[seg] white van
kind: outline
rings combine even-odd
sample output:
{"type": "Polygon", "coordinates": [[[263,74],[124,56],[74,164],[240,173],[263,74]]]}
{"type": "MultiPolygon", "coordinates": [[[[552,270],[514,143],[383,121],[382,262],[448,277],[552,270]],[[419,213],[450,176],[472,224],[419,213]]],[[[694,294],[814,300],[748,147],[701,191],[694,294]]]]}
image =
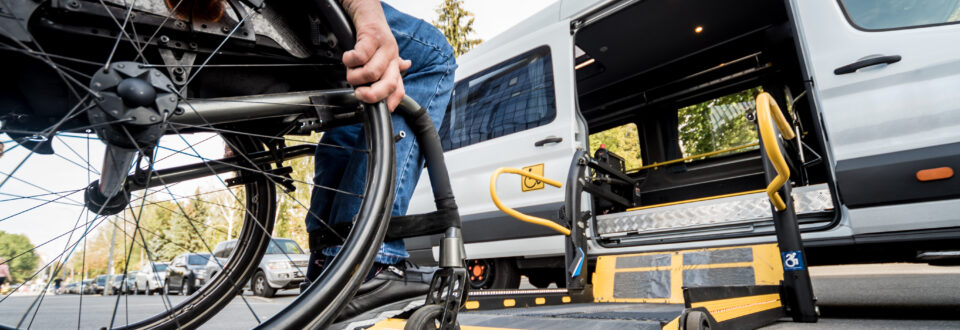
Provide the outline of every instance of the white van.
{"type": "MultiPolygon", "coordinates": [[[[748,0],[726,1],[704,0],[561,0],[460,58],[455,89],[440,132],[462,222],[474,285],[486,288],[515,288],[522,273],[538,288],[562,279],[564,238],[546,228],[520,222],[499,211],[491,201],[487,184],[495,168],[512,167],[541,172],[547,177],[565,183],[573,155],[580,148],[594,155],[603,143],[615,155],[613,164],[630,177],[630,182],[592,182],[617,197],[596,197],[587,203],[591,255],[775,242],[769,206],[762,190],[766,185],[757,136],[754,99],[760,91],[771,93],[800,137],[786,148],[797,211],[810,264],[886,261],[935,261],[939,251],[956,250],[960,232],[960,179],[954,175],[960,164],[960,0],[748,0]]],[[[499,197],[509,206],[527,214],[557,220],[565,191],[504,175],[499,181],[499,197]]],[[[406,245],[417,263],[435,260],[438,237],[409,238],[406,245]]],[[[430,212],[434,204],[426,174],[422,176],[411,203],[410,213],[430,212]]]]}

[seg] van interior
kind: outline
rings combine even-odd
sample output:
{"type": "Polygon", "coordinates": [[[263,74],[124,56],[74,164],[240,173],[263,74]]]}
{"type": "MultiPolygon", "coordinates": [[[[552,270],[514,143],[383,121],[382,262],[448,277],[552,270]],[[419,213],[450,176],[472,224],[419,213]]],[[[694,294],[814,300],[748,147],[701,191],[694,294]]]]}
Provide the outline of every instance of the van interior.
{"type": "MultiPolygon", "coordinates": [[[[594,233],[594,237],[603,246],[635,245],[772,234],[771,216],[750,219],[733,216],[724,199],[766,198],[762,190],[767,186],[759,143],[755,99],[760,92],[768,92],[776,101],[800,139],[782,141],[784,154],[791,169],[790,179],[796,196],[799,187],[816,187],[833,203],[802,214],[798,211],[802,230],[826,229],[835,224],[835,195],[824,156],[824,143],[818,117],[808,95],[793,26],[784,1],[748,0],[733,6],[728,2],[707,0],[648,0],[602,8],[580,19],[575,36],[576,73],[579,108],[589,127],[591,156],[623,171],[632,181],[594,179],[595,188],[614,194],[594,193],[594,229],[598,217],[627,212],[647,212],[649,223],[594,233]],[[697,203],[728,207],[705,216],[703,222],[677,226],[661,226],[656,213],[678,203],[696,211],[697,203]]],[[[662,218],[675,218],[677,214],[663,214],[662,218]]]]}

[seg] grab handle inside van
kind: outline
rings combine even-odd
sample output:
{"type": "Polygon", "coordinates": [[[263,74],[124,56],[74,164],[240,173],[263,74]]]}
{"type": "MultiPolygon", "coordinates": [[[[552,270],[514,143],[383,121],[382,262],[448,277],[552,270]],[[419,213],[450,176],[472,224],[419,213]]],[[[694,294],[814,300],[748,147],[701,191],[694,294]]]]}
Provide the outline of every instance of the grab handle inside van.
{"type": "Polygon", "coordinates": [[[538,217],[527,215],[519,212],[502,204],[496,192],[497,188],[497,182],[500,175],[504,173],[510,173],[519,175],[523,177],[532,179],[560,188],[562,184],[558,182],[533,173],[514,168],[507,168],[503,167],[497,169],[491,176],[489,188],[491,197],[496,207],[505,213],[519,220],[530,223],[550,228],[563,234],[569,236],[571,232],[568,228],[562,226],[550,220],[538,217]]]}
{"type": "Polygon", "coordinates": [[[776,102],[768,93],[764,92],[759,94],[756,99],[757,121],[760,133],[762,145],[771,163],[777,171],[777,175],[767,186],[766,190],[771,202],[778,211],[782,211],[786,209],[786,205],[784,201],[777,192],[786,182],[790,176],[790,170],[780,150],[780,146],[777,138],[774,123],[779,127],[779,131],[785,140],[792,140],[796,136],[786,120],[776,102]]]}

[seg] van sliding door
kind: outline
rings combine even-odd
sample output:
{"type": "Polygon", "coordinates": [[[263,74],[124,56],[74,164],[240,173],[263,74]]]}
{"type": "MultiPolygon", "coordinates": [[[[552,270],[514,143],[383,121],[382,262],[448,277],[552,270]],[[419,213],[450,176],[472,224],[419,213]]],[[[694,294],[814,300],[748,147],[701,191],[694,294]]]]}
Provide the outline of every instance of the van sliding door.
{"type": "MultiPolygon", "coordinates": [[[[960,169],[960,56],[960,1],[829,0],[818,1],[792,0],[791,4],[801,38],[801,46],[819,104],[836,168],[837,181],[842,202],[851,209],[956,198],[960,197],[960,179],[947,173],[960,169]]],[[[877,230],[890,224],[881,224],[882,219],[868,219],[877,230]]],[[[860,227],[862,233],[873,230],[860,227]]],[[[926,226],[919,223],[914,229],[926,226]]]]}

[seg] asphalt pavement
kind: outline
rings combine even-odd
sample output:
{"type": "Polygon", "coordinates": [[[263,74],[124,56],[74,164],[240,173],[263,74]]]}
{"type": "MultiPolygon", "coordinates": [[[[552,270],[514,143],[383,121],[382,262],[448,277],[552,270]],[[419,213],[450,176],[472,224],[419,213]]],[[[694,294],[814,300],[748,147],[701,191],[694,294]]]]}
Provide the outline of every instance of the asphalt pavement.
{"type": "MultiPolygon", "coordinates": [[[[912,264],[887,264],[879,265],[812,267],[815,291],[823,320],[814,324],[801,324],[783,321],[766,328],[771,329],[960,329],[960,267],[936,267],[912,264]]],[[[28,317],[20,327],[39,329],[64,329],[77,328],[78,321],[81,329],[98,329],[109,325],[115,303],[118,307],[114,322],[115,326],[164,311],[163,296],[122,296],[118,303],[115,296],[84,295],[81,300],[79,295],[44,296],[40,313],[34,318],[28,317]]],[[[231,304],[204,325],[201,329],[244,329],[253,327],[258,323],[251,310],[262,320],[279,311],[296,297],[296,290],[280,291],[277,297],[265,298],[244,294],[249,307],[238,297],[231,304]]],[[[16,326],[27,307],[35,299],[36,295],[13,295],[0,304],[0,325],[16,326]]],[[[183,300],[183,296],[169,296],[170,302],[175,304],[183,300]]]]}

